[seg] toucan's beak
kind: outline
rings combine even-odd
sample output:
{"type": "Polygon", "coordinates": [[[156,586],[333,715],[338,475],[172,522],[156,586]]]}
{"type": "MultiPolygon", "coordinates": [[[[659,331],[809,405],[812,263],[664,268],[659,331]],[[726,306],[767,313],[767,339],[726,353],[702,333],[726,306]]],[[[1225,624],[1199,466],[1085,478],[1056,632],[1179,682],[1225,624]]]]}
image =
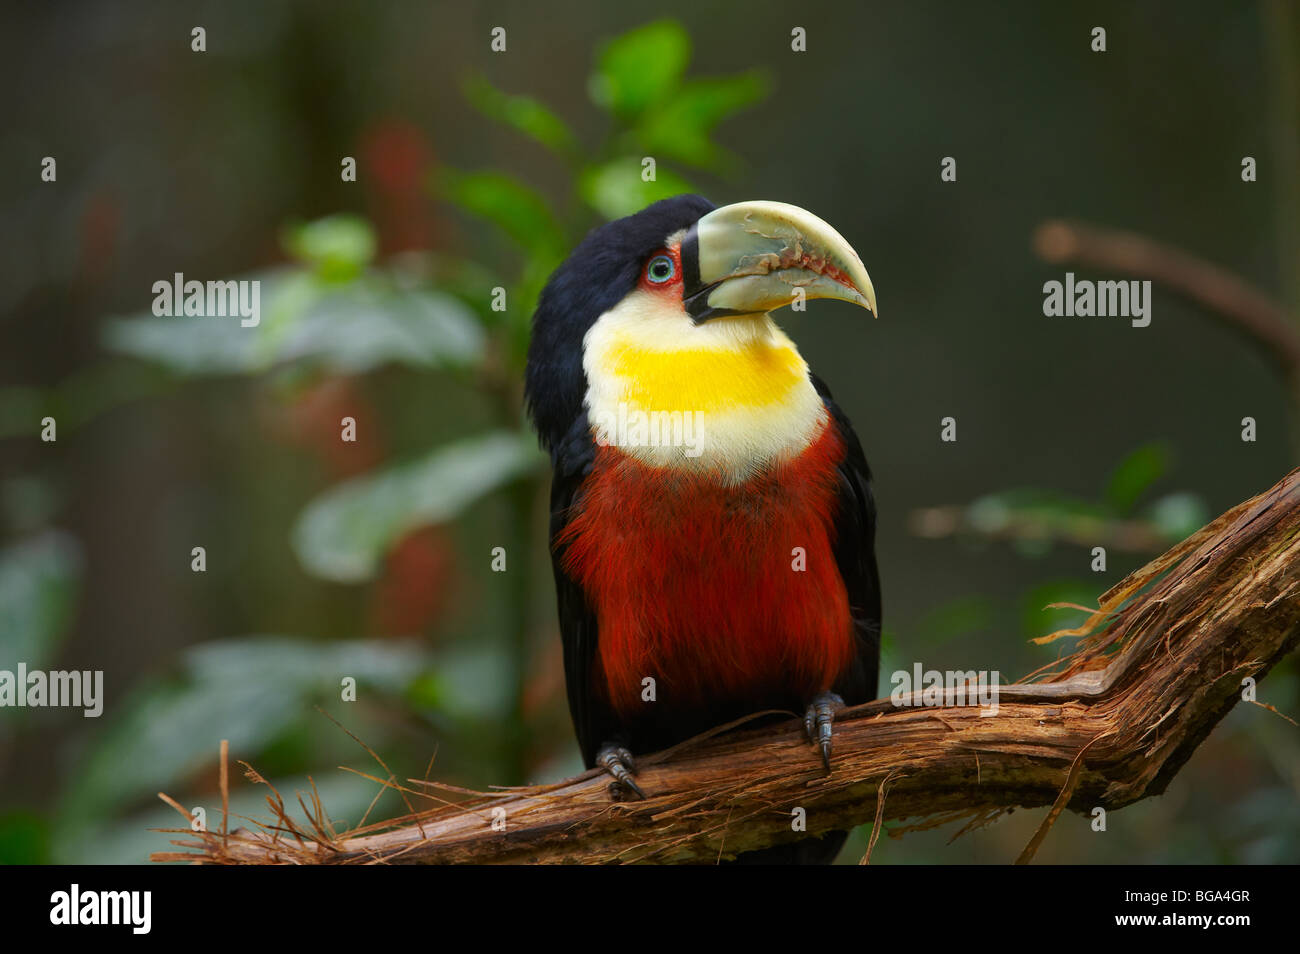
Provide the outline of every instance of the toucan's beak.
{"type": "Polygon", "coordinates": [[[875,292],[867,272],[857,253],[836,230],[820,218],[797,206],[772,201],[751,201],[724,206],[706,214],[690,229],[681,244],[684,306],[697,323],[728,315],[762,314],[793,303],[802,288],[804,299],[829,298],[855,303],[876,314],[875,292]]]}

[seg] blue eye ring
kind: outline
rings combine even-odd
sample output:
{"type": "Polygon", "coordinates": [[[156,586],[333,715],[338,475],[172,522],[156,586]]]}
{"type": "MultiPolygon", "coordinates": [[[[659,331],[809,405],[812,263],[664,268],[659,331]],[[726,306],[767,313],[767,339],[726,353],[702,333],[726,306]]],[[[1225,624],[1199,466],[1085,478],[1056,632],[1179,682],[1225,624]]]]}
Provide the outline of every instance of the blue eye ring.
{"type": "Polygon", "coordinates": [[[655,284],[663,284],[669,282],[675,277],[677,272],[676,265],[671,256],[664,254],[660,254],[653,257],[647,264],[645,274],[648,281],[655,284]]]}

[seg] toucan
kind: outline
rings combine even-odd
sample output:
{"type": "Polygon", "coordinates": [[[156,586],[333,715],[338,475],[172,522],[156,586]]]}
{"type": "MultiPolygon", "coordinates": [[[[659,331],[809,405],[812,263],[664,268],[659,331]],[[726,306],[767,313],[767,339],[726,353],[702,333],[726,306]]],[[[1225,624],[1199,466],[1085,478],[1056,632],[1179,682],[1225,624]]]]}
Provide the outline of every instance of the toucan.
{"type": "MultiPolygon", "coordinates": [[[[525,383],[526,406],[552,463],[550,538],[569,707],[584,761],[609,773],[613,798],[643,798],[635,758],[676,744],[705,731],[770,709],[801,713],[813,753],[831,771],[834,714],[839,708],[875,699],[881,625],[880,587],[874,548],[876,512],[867,460],[848,419],[770,312],[820,297],[850,302],[876,313],[875,289],[858,254],[836,230],[809,211],[777,201],[748,201],[717,207],[699,195],[678,195],[593,229],[547,280],[533,316],[525,383]]],[[[738,862],[830,862],[844,842],[844,832],[740,854],[738,862]]]]}

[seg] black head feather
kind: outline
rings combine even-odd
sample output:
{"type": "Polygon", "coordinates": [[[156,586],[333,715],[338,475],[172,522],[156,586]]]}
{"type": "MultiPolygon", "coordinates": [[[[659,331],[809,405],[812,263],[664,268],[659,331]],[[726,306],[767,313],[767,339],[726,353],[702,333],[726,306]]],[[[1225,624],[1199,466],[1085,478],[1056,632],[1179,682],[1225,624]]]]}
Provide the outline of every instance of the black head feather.
{"type": "Polygon", "coordinates": [[[688,228],[715,206],[702,196],[686,194],[662,200],[635,214],[593,229],[551,277],[541,294],[534,316],[526,373],[526,402],[543,446],[550,449],[559,444],[581,414],[586,385],[582,364],[582,339],[597,319],[629,294],[636,285],[645,260],[674,232],[688,228]]]}

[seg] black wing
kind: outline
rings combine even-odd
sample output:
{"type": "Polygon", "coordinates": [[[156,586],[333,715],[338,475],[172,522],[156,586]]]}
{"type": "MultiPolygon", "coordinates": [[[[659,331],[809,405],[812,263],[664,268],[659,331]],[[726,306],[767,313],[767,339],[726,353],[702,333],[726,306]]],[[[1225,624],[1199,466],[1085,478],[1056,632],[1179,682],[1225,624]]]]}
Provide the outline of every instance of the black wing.
{"type": "Polygon", "coordinates": [[[813,384],[822,399],[845,446],[845,458],[839,466],[839,506],[836,520],[837,536],[834,547],[835,558],[848,595],[856,646],[855,659],[834,687],[835,691],[851,706],[876,699],[881,635],[881,594],[874,548],[876,509],[870,483],[871,475],[861,444],[847,417],[835,402],[827,386],[815,375],[810,375],[813,384]]]}
{"type": "Polygon", "coordinates": [[[608,706],[593,696],[591,674],[597,643],[597,620],[582,588],[562,567],[563,553],[556,545],[557,538],[567,525],[583,482],[592,470],[596,447],[584,412],[566,435],[552,450],[553,475],[550,516],[550,545],[555,581],[568,701],[573,722],[585,764],[592,768],[598,747],[607,742],[619,741],[618,726],[608,706]]]}

